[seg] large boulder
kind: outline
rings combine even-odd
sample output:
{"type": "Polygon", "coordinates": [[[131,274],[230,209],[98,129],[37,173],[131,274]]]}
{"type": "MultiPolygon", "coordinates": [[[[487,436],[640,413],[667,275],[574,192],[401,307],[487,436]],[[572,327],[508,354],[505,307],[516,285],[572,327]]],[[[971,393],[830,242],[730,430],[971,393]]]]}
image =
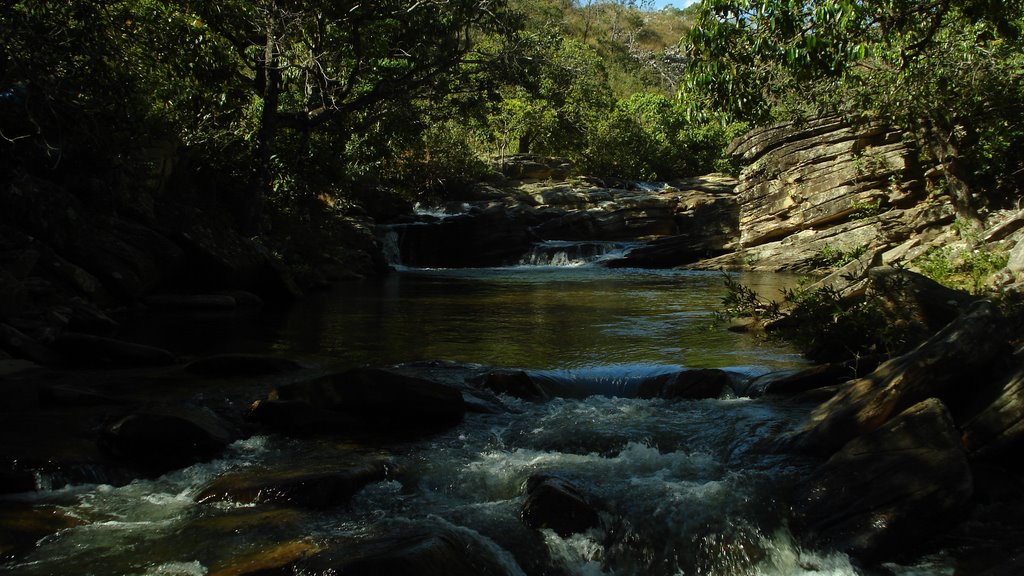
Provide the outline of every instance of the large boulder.
{"type": "Polygon", "coordinates": [[[991,302],[981,300],[960,317],[912,351],[884,363],[868,376],[846,384],[836,395],[813,411],[807,422],[793,438],[797,447],[803,450],[829,454],[857,436],[873,431],[912,405],[932,397],[943,399],[951,406],[961,406],[972,391],[972,383],[999,369],[1009,356],[1008,326],[991,302]]]}
{"type": "Polygon", "coordinates": [[[851,441],[796,486],[792,499],[791,528],[806,541],[818,546],[836,549],[867,562],[877,561],[898,550],[906,550],[953,526],[967,509],[973,488],[972,474],[951,417],[943,404],[935,399],[928,399],[909,408],[879,428],[851,441]]]}
{"type": "Polygon", "coordinates": [[[972,459],[994,462],[1013,468],[1024,468],[1018,456],[1024,444],[1024,350],[1018,350],[1014,368],[1000,378],[994,380],[991,387],[980,394],[982,408],[963,423],[963,443],[972,459]]]}
{"type": "Polygon", "coordinates": [[[184,405],[167,405],[136,411],[113,422],[102,430],[99,442],[102,449],[146,474],[155,476],[199,462],[209,460],[220,454],[226,446],[240,437],[239,430],[209,409],[184,405]]]}
{"type": "Polygon", "coordinates": [[[358,368],[310,381],[283,385],[273,390],[267,399],[255,402],[250,411],[251,418],[273,429],[288,433],[349,432],[373,431],[378,433],[402,435],[445,430],[461,422],[466,410],[461,391],[456,387],[389,370],[373,368],[358,368]]]}

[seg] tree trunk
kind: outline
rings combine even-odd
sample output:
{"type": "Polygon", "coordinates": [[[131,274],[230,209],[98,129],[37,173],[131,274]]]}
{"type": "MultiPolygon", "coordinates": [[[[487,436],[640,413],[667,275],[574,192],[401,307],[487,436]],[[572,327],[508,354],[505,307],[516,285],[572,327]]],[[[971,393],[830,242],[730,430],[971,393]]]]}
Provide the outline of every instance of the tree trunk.
{"type": "Polygon", "coordinates": [[[980,227],[980,218],[967,179],[967,172],[960,158],[955,127],[949,126],[947,122],[933,118],[923,120],[925,146],[941,167],[946,181],[946,188],[952,200],[958,219],[974,227],[980,227]]]}
{"type": "Polygon", "coordinates": [[[279,23],[273,9],[267,15],[265,43],[263,56],[258,65],[262,79],[261,94],[263,105],[255,141],[253,159],[254,163],[252,177],[247,196],[238,208],[240,216],[239,226],[243,234],[258,234],[261,230],[264,204],[267,196],[272,191],[274,182],[273,167],[274,144],[278,126],[279,101],[282,81],[277,45],[279,23]]]}

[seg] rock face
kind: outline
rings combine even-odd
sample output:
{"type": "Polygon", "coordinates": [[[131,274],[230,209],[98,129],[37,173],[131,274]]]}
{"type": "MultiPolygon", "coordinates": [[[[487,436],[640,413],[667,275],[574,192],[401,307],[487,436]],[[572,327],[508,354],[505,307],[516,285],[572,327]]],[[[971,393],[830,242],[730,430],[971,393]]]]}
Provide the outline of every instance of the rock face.
{"type": "Polygon", "coordinates": [[[949,413],[939,400],[930,399],[910,407],[881,427],[850,442],[796,487],[792,503],[792,527],[796,533],[819,546],[831,547],[847,553],[863,561],[873,561],[899,548],[904,549],[920,543],[954,525],[966,509],[973,490],[971,470],[949,413]]]}
{"type": "Polygon", "coordinates": [[[738,213],[737,251],[703,261],[697,266],[708,269],[727,268],[803,272],[832,267],[869,252],[885,252],[916,236],[921,243],[954,218],[953,211],[945,201],[927,197],[925,167],[918,164],[916,147],[899,132],[876,124],[853,128],[837,118],[820,118],[800,124],[782,123],[753,130],[731,143],[730,152],[743,167],[735,190],[738,213]]]}
{"type": "Polygon", "coordinates": [[[640,187],[625,183],[584,180],[539,183],[517,182],[502,190],[492,189],[479,195],[486,198],[464,202],[459,213],[440,219],[426,218],[418,222],[389,225],[382,233],[400,264],[417,267],[472,267],[517,264],[539,243],[549,241],[594,242],[636,241],[661,238],[663,242],[636,256],[642,260],[616,263],[620,266],[647,266],[666,267],[690,262],[731,249],[735,239],[736,206],[732,192],[736,180],[724,175],[711,175],[655,186],[640,187]]]}
{"type": "Polygon", "coordinates": [[[802,230],[820,228],[844,220],[863,206],[875,202],[897,204],[914,198],[923,192],[923,173],[914,161],[915,149],[903,142],[902,132],[890,130],[882,126],[868,126],[857,129],[849,128],[838,118],[826,118],[811,121],[802,126],[786,123],[752,131],[732,142],[729,152],[745,165],[736,191],[740,201],[740,241],[745,246],[757,246],[802,230]]]}

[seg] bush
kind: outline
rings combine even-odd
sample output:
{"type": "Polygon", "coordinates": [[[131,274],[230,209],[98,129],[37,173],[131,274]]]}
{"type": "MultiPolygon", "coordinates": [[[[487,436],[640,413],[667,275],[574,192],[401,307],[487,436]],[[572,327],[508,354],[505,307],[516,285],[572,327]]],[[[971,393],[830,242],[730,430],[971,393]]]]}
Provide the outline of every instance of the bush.
{"type": "Polygon", "coordinates": [[[585,169],[593,173],[640,180],[667,180],[716,172],[735,172],[736,168],[726,156],[725,150],[730,140],[741,128],[737,126],[727,127],[717,124],[688,124],[680,108],[666,97],[649,93],[637,93],[619,102],[612,113],[594,127],[589,135],[585,169]]]}

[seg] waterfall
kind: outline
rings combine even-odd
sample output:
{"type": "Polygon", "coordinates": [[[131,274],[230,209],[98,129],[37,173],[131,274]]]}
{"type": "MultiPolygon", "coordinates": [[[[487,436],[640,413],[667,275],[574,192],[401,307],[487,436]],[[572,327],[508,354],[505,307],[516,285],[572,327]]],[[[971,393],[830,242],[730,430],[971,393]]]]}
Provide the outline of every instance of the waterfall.
{"type": "Polygon", "coordinates": [[[636,243],[595,241],[582,242],[564,241],[546,241],[534,245],[532,249],[520,259],[519,266],[526,266],[578,267],[596,262],[611,257],[620,255],[636,246],[636,243]]]}

